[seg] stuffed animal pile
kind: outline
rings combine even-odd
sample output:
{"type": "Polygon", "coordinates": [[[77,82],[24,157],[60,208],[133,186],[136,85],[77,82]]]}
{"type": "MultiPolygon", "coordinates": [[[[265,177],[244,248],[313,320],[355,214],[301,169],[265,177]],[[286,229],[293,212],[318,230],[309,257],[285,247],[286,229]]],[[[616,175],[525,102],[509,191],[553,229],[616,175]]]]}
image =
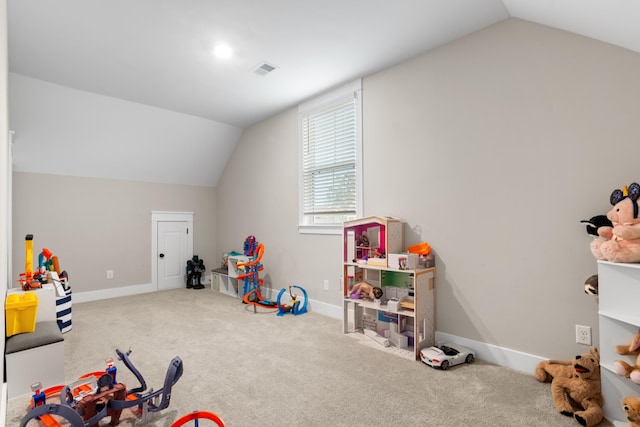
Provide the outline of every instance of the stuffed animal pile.
{"type": "Polygon", "coordinates": [[[595,426],[603,420],[603,398],[601,392],[600,357],[596,347],[591,347],[589,353],[578,355],[571,361],[562,361],[552,360],[539,362],[534,373],[536,379],[541,382],[551,382],[552,397],[556,408],[561,414],[575,418],[580,425],[587,427],[595,426]]]}
{"type": "Polygon", "coordinates": [[[613,227],[602,226],[597,229],[599,238],[593,240],[590,246],[592,253],[596,259],[614,262],[635,263],[640,261],[640,222],[638,204],[637,200],[640,196],[640,184],[634,182],[627,187],[614,190],[610,197],[610,202],[613,207],[607,214],[607,218],[612,222],[613,227]]]}

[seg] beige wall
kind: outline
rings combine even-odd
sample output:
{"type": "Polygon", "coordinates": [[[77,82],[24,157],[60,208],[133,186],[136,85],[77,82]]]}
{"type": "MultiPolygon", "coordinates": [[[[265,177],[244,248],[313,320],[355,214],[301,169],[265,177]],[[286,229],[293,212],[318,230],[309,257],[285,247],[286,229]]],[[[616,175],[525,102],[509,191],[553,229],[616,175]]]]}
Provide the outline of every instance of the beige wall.
{"type": "MultiPolygon", "coordinates": [[[[364,215],[394,215],[407,221],[407,244],[428,240],[437,254],[437,327],[439,331],[544,357],[562,358],[585,349],[575,343],[575,324],[592,326],[596,344],[598,336],[596,299],[583,293],[583,281],[597,270],[588,248],[589,239],[579,221],[607,211],[610,191],[640,178],[636,153],[640,132],[637,119],[640,115],[640,54],[525,21],[511,19],[364,79],[364,215]]],[[[294,108],[247,130],[241,139],[218,187],[218,249],[239,248],[246,234],[253,234],[266,245],[265,273],[272,277],[274,289],[294,283],[306,288],[313,300],[339,305],[340,237],[297,235],[297,114],[294,108]],[[331,279],[331,293],[322,290],[322,279],[331,279]]]]}
{"type": "MultiPolygon", "coordinates": [[[[427,240],[435,249],[437,257],[437,330],[544,357],[564,358],[585,348],[574,343],[575,323],[593,326],[597,343],[597,303],[583,292],[582,282],[597,269],[588,249],[589,239],[578,221],[608,211],[608,196],[613,189],[639,179],[635,153],[640,134],[636,118],[640,116],[640,55],[593,40],[519,20],[511,19],[364,79],[364,137],[365,215],[394,215],[407,221],[407,244],[427,240]]],[[[221,250],[241,250],[244,238],[251,233],[266,245],[264,277],[273,290],[293,284],[306,288],[314,302],[338,309],[341,237],[297,234],[297,113],[294,108],[252,127],[244,133],[216,189],[21,173],[14,174],[13,273],[23,271],[23,234],[34,233],[36,249],[46,246],[59,255],[78,292],[150,282],[150,212],[154,210],[195,211],[195,252],[203,254],[208,268],[216,266],[221,250]],[[114,269],[117,278],[107,282],[105,270],[114,269]],[[323,280],[330,280],[330,292],[322,289],[323,280]]]]}
{"type": "Polygon", "coordinates": [[[15,276],[24,271],[24,238],[26,234],[34,234],[34,259],[44,246],[59,257],[61,269],[67,270],[74,293],[151,283],[151,211],[194,212],[194,252],[203,258],[207,267],[217,257],[215,249],[216,188],[160,184],[15,172],[13,176],[13,271],[15,276]],[[106,274],[107,269],[114,270],[114,279],[106,280],[106,274]]]}
{"type": "Polygon", "coordinates": [[[242,251],[245,238],[249,235],[254,235],[258,241],[265,245],[263,260],[265,281],[271,290],[277,291],[290,285],[298,285],[315,292],[309,298],[336,306],[340,304],[341,296],[338,291],[341,259],[339,240],[334,236],[319,236],[299,235],[297,231],[298,205],[298,188],[297,111],[290,110],[245,131],[242,138],[224,172],[218,187],[218,219],[216,225],[219,251],[231,250],[242,251]],[[330,281],[330,291],[324,291],[322,286],[325,279],[330,281]]]}

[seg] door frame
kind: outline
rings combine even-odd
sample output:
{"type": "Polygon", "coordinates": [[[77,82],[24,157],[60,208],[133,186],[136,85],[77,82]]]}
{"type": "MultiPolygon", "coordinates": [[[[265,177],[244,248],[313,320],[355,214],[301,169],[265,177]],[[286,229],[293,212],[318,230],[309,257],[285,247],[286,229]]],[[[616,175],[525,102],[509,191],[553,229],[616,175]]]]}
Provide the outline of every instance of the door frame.
{"type": "Polygon", "coordinates": [[[187,252],[193,254],[193,226],[194,212],[179,212],[151,211],[151,257],[152,283],[154,290],[158,291],[158,245],[158,222],[166,222],[170,221],[175,222],[187,222],[188,231],[187,236],[187,252]]]}

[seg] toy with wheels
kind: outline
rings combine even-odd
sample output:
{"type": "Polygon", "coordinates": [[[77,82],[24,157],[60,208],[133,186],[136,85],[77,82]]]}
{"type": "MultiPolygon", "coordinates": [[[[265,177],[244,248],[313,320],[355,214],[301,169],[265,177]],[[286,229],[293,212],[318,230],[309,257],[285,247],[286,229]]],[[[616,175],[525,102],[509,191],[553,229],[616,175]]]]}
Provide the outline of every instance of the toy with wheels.
{"type": "Polygon", "coordinates": [[[307,306],[308,296],[306,290],[301,287],[293,285],[295,286],[289,286],[289,294],[290,298],[289,305],[282,304],[282,298],[287,289],[282,288],[278,295],[277,301],[278,311],[277,316],[283,316],[286,314],[300,315],[307,312],[307,306]],[[298,288],[302,293],[302,302],[298,297],[298,295],[293,293],[292,288],[298,288]]]}
{"type": "Polygon", "coordinates": [[[216,414],[211,412],[203,411],[195,411],[180,418],[170,425],[173,427],[179,427],[190,421],[194,421],[194,426],[197,427],[199,426],[199,420],[204,419],[212,421],[219,427],[225,427],[225,424],[221,418],[216,414]]]}
{"type": "Polygon", "coordinates": [[[137,407],[137,414],[141,416],[143,422],[148,421],[149,414],[163,410],[169,406],[172,388],[182,375],[183,371],[182,359],[175,357],[171,362],[167,371],[163,387],[156,391],[145,392],[147,387],[143,377],[127,357],[131,352],[124,353],[116,349],[117,355],[140,382],[140,386],[136,388],[127,390],[126,386],[116,381],[116,369],[111,358],[107,360],[107,370],[84,375],[72,384],[56,386],[43,390],[40,384],[36,384],[31,387],[34,394],[32,401],[32,408],[22,420],[20,426],[26,426],[29,421],[36,418],[48,427],[57,427],[61,425],[53,415],[63,418],[73,427],[79,427],[98,426],[102,419],[109,416],[111,426],[119,423],[122,410],[137,407]],[[51,403],[46,401],[50,398],[59,398],[60,403],[51,403]]]}

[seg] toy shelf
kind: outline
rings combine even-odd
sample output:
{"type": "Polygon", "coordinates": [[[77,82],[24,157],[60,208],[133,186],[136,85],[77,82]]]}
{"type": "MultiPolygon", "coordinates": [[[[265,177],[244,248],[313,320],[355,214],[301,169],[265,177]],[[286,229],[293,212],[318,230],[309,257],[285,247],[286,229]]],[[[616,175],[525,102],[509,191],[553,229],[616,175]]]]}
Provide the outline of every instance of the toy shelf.
{"type": "Polygon", "coordinates": [[[362,343],[411,360],[419,360],[419,353],[421,349],[435,344],[435,303],[434,286],[435,268],[402,269],[389,265],[388,260],[389,254],[402,254],[404,247],[404,223],[398,219],[386,217],[370,217],[347,222],[344,226],[343,271],[343,333],[360,338],[362,343]],[[349,295],[350,287],[362,281],[382,289],[384,294],[380,301],[373,301],[366,299],[351,299],[349,295]],[[375,249],[383,256],[375,259],[375,265],[362,258],[366,248],[375,249]],[[369,246],[362,247],[357,243],[363,240],[363,235],[367,236],[369,246]],[[395,301],[390,307],[389,301],[395,301]],[[407,308],[412,303],[413,309],[407,308]]]}
{"type": "Polygon", "coordinates": [[[602,392],[604,399],[604,417],[616,426],[629,426],[621,406],[621,399],[626,396],[640,396],[640,385],[636,384],[630,380],[617,374],[613,368],[615,360],[625,360],[633,366],[635,362],[635,356],[621,356],[615,350],[615,346],[630,343],[640,327],[640,317],[638,313],[636,301],[640,298],[640,264],[615,263],[603,261],[598,261],[598,271],[599,323],[600,335],[599,350],[601,358],[602,392]]]}
{"type": "Polygon", "coordinates": [[[244,295],[243,281],[238,282],[237,277],[240,273],[237,268],[237,264],[241,262],[249,262],[249,257],[242,255],[233,255],[228,257],[228,269],[215,269],[211,271],[211,289],[227,295],[243,299],[244,295]]]}

